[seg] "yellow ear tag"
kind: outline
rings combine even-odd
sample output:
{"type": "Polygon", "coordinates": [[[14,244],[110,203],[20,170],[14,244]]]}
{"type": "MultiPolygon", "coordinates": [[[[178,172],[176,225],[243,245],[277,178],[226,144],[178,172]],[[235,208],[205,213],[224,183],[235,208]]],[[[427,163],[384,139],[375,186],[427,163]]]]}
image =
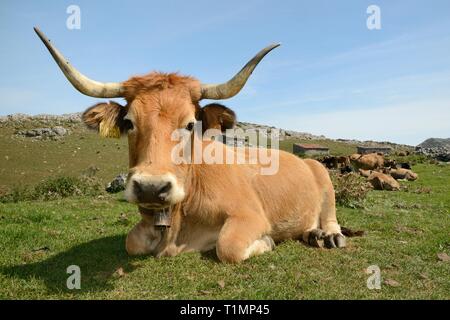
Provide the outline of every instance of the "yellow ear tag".
{"type": "Polygon", "coordinates": [[[101,121],[99,127],[99,133],[101,137],[110,138],[120,138],[121,135],[119,127],[106,121],[101,121]]]}

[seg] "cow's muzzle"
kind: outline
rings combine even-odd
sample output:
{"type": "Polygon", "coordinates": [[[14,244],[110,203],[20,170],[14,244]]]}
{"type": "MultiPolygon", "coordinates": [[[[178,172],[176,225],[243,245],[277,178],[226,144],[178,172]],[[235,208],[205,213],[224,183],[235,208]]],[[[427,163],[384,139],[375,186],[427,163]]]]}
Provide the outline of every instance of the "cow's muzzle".
{"type": "Polygon", "coordinates": [[[171,205],[173,205],[183,200],[185,195],[184,192],[183,187],[179,185],[175,176],[170,173],[162,175],[147,175],[134,173],[128,180],[127,187],[125,193],[126,199],[130,202],[139,204],[142,207],[149,209],[158,209],[165,208],[171,205]]]}

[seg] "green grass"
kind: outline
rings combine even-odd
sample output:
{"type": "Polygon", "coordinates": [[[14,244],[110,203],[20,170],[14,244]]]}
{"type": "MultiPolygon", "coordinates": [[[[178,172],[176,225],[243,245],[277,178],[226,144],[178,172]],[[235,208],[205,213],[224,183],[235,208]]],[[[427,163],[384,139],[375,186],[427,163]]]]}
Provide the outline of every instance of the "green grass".
{"type": "MultiPolygon", "coordinates": [[[[324,299],[328,298],[385,299],[450,299],[450,263],[438,260],[437,253],[450,253],[450,166],[416,163],[414,169],[420,176],[416,182],[402,182],[405,190],[398,192],[370,191],[363,209],[338,208],[338,219],[343,226],[367,231],[365,237],[348,239],[348,247],[340,250],[315,249],[296,241],[289,241],[279,245],[274,251],[236,265],[226,265],[218,262],[214,252],[183,254],[174,258],[128,257],[124,245],[126,234],[139,219],[136,207],[123,201],[122,194],[65,198],[51,201],[39,200],[0,204],[0,299],[202,299],[324,299]],[[368,276],[364,271],[371,265],[379,265],[383,281],[391,278],[401,284],[396,287],[383,284],[381,290],[370,290],[365,286],[368,276]],[[78,265],[81,269],[81,290],[68,290],[66,268],[71,265],[78,265]],[[116,271],[123,268],[123,277],[116,271]]],[[[60,141],[33,141],[13,136],[14,127],[8,126],[0,128],[0,189],[26,185],[36,185],[48,177],[65,176],[78,176],[91,165],[99,168],[98,177],[105,183],[127,167],[127,151],[126,140],[102,139],[78,125],[73,125],[71,135],[60,141]]],[[[355,151],[352,145],[329,141],[312,141],[329,146],[333,154],[349,154],[355,151]]],[[[280,142],[280,148],[291,151],[293,140],[280,142]]]]}
{"type": "MultiPolygon", "coordinates": [[[[15,128],[11,126],[0,128],[0,188],[11,187],[16,185],[35,184],[50,176],[79,176],[83,171],[93,166],[99,169],[97,176],[105,183],[109,181],[120,172],[127,172],[128,164],[128,154],[127,139],[110,139],[100,138],[95,132],[88,130],[81,125],[75,124],[68,128],[73,133],[58,141],[40,141],[22,137],[18,137],[14,135],[15,128]]],[[[20,129],[34,127],[29,124],[20,127],[20,129]]]]}
{"type": "Polygon", "coordinates": [[[399,192],[372,191],[364,209],[338,208],[338,217],[342,225],[368,231],[365,237],[348,239],[348,247],[340,250],[314,249],[296,241],[289,241],[280,245],[272,252],[251,259],[238,265],[226,265],[218,262],[214,253],[202,254],[197,253],[185,254],[172,258],[156,259],[152,257],[131,258],[125,253],[124,244],[126,234],[139,219],[135,207],[121,200],[121,195],[96,198],[85,197],[43,202],[39,201],[0,204],[0,299],[104,298],[109,299],[209,299],[312,299],[319,298],[394,299],[450,299],[450,263],[438,260],[437,253],[444,252],[450,253],[450,166],[420,164],[414,168],[420,175],[419,181],[402,183],[409,189],[399,192]],[[366,268],[375,264],[380,266],[383,280],[392,279],[401,284],[397,288],[383,284],[381,290],[368,290],[366,268]],[[81,290],[67,290],[66,285],[66,267],[74,264],[81,267],[81,290]],[[122,267],[126,275],[121,276],[115,271],[122,267]],[[223,280],[226,285],[222,288],[218,283],[223,280]],[[36,250],[45,247],[50,250],[36,250]]]}

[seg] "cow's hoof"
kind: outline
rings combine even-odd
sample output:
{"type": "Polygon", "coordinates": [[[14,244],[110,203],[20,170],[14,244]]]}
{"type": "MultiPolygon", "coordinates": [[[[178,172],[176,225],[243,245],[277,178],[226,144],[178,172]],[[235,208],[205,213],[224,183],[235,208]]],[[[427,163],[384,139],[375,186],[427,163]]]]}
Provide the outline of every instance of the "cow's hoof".
{"type": "Polygon", "coordinates": [[[345,237],[341,234],[337,233],[338,234],[330,234],[324,237],[324,243],[326,248],[342,248],[346,246],[346,241],[345,237]]]}
{"type": "Polygon", "coordinates": [[[323,247],[323,241],[325,234],[323,230],[319,229],[314,229],[310,231],[308,237],[308,243],[310,246],[317,247],[323,247]]]}
{"type": "Polygon", "coordinates": [[[264,235],[266,236],[264,236],[260,239],[265,242],[272,251],[275,247],[275,244],[273,240],[270,236],[264,235]]]}

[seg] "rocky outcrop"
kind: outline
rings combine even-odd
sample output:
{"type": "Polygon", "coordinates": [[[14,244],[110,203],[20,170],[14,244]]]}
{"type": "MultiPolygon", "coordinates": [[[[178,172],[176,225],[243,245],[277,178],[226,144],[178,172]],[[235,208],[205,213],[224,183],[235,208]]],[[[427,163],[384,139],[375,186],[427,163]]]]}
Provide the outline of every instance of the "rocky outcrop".
{"type": "Polygon", "coordinates": [[[21,130],[16,132],[16,136],[17,135],[29,138],[38,139],[57,139],[69,134],[69,131],[63,127],[59,126],[55,126],[57,127],[47,128],[38,128],[26,130],[21,130]]]}
{"type": "Polygon", "coordinates": [[[353,145],[358,145],[368,147],[389,147],[393,149],[391,150],[413,150],[414,146],[402,144],[393,143],[388,141],[379,141],[367,140],[363,141],[354,139],[337,139],[334,141],[341,142],[353,145]]]}
{"type": "Polygon", "coordinates": [[[280,140],[284,140],[286,139],[293,138],[305,140],[312,140],[327,139],[324,135],[317,136],[309,133],[293,131],[294,130],[286,130],[278,128],[271,126],[256,124],[244,122],[238,122],[236,127],[243,130],[255,130],[260,133],[264,136],[270,136],[273,130],[278,130],[280,140]]]}
{"type": "Polygon", "coordinates": [[[418,154],[422,154],[426,156],[428,156],[438,161],[446,162],[450,162],[450,148],[444,147],[432,147],[428,148],[420,146],[416,147],[416,151],[418,154]]]}
{"type": "Polygon", "coordinates": [[[425,148],[435,148],[444,147],[448,149],[450,149],[450,138],[445,139],[441,138],[430,138],[418,145],[418,147],[425,148]]]}
{"type": "Polygon", "coordinates": [[[17,114],[13,114],[5,116],[0,116],[0,124],[5,124],[10,122],[16,124],[21,124],[29,122],[38,122],[43,124],[72,123],[81,123],[81,113],[77,113],[58,115],[50,115],[46,114],[34,115],[30,115],[19,113],[15,113],[17,114]]]}
{"type": "MultiPolygon", "coordinates": [[[[277,128],[273,126],[263,125],[245,122],[238,122],[236,127],[245,130],[251,129],[258,131],[263,134],[270,137],[270,133],[276,128],[279,132],[279,136],[280,140],[292,139],[307,140],[328,140],[346,143],[351,145],[372,146],[389,146],[394,150],[413,150],[414,146],[402,145],[389,142],[365,141],[350,139],[330,139],[322,135],[314,135],[309,133],[277,128]]],[[[44,114],[32,116],[19,113],[5,116],[0,116],[0,126],[9,125],[25,125],[29,127],[30,123],[39,125],[54,126],[70,126],[80,124],[82,126],[81,113],[77,113],[58,115],[52,115],[44,114]]]]}
{"type": "Polygon", "coordinates": [[[419,144],[416,148],[416,152],[430,157],[439,161],[446,162],[450,162],[450,138],[445,139],[441,138],[430,138],[419,144]]]}

